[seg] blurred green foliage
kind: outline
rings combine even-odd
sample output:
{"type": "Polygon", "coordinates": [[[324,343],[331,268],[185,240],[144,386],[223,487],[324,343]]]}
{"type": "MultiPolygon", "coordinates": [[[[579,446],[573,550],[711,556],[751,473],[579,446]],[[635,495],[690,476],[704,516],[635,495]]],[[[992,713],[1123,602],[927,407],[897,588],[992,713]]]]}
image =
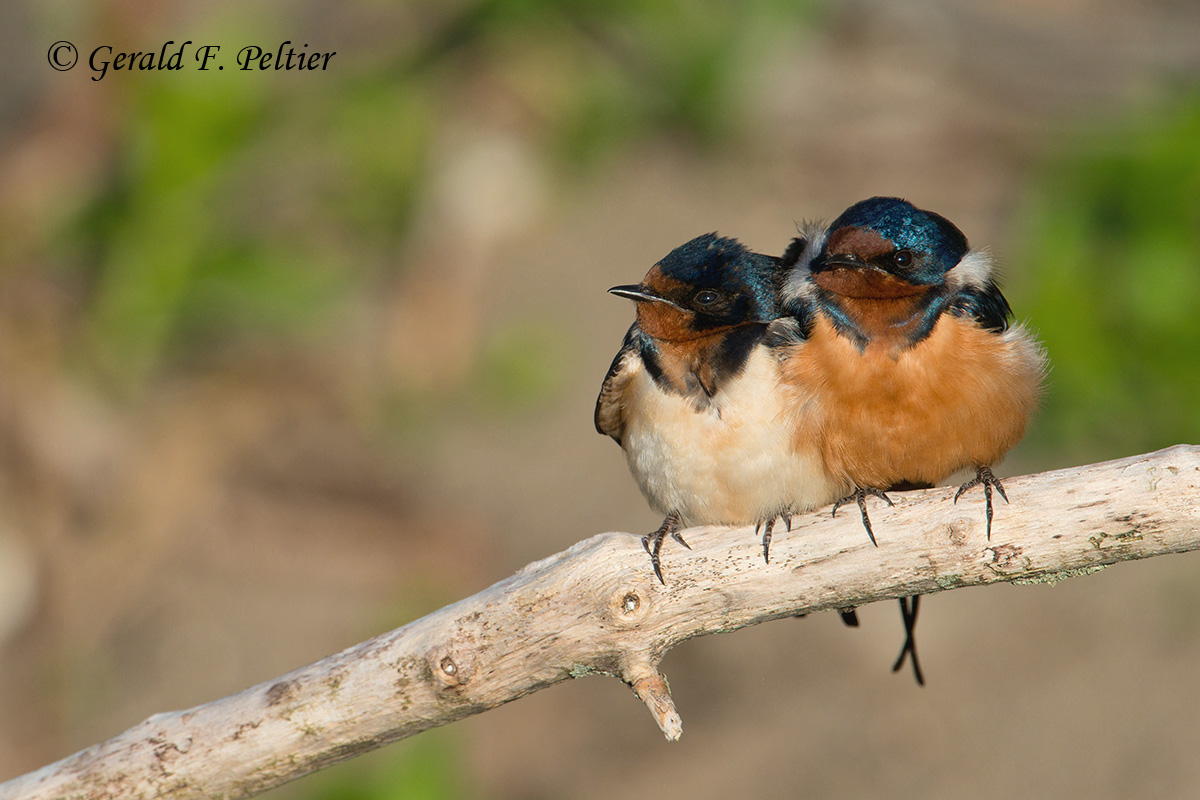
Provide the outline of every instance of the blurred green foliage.
{"type": "Polygon", "coordinates": [[[470,7],[421,50],[412,63],[420,66],[453,53],[467,65],[498,56],[500,69],[540,94],[537,110],[547,122],[546,138],[560,165],[570,170],[595,164],[646,132],[668,132],[699,145],[715,146],[739,129],[739,99],[751,68],[785,35],[807,27],[820,17],[827,4],[821,0],[733,2],[729,0],[594,0],[584,3],[561,0],[486,0],[470,7]]]}
{"type": "MultiPolygon", "coordinates": [[[[805,25],[820,9],[816,0],[799,3],[765,0],[746,3],[639,0],[484,0],[449,10],[430,5],[430,18],[441,21],[426,35],[356,61],[345,53],[342,69],[290,84],[286,73],[199,72],[122,74],[110,170],[81,215],[59,237],[90,286],[81,362],[120,393],[133,394],[166,365],[205,357],[224,346],[258,338],[290,340],[311,335],[355,299],[370,295],[380,275],[401,268],[397,255],[415,216],[431,195],[431,166],[439,138],[451,120],[467,118],[497,90],[529,112],[522,128],[553,167],[573,177],[646,137],[664,134],[714,147],[737,130],[744,68],[781,32],[805,25]]],[[[235,17],[210,22],[226,41],[239,41],[249,29],[260,34],[266,22],[235,17]]],[[[537,395],[509,386],[505,396],[537,395]]],[[[544,377],[524,369],[529,380],[544,386],[544,377]]]]}
{"type": "Polygon", "coordinates": [[[485,335],[471,372],[450,397],[442,396],[439,389],[393,382],[390,392],[379,399],[380,420],[391,440],[410,454],[419,455],[436,442],[441,431],[437,423],[450,419],[461,420],[464,415],[490,421],[499,417],[518,418],[544,410],[563,386],[570,382],[576,363],[571,357],[571,349],[563,340],[560,331],[545,322],[522,321],[500,326],[485,335]]]}
{"type": "Polygon", "coordinates": [[[486,342],[480,358],[480,365],[471,396],[474,402],[482,405],[484,409],[518,412],[525,409],[534,409],[548,398],[563,382],[567,365],[571,364],[570,353],[565,351],[560,338],[552,327],[546,325],[524,324],[500,330],[486,342]]]}
{"type": "Polygon", "coordinates": [[[464,783],[456,749],[457,738],[452,729],[436,729],[335,766],[295,784],[262,794],[268,800],[456,800],[470,795],[464,783]]]}
{"type": "Polygon", "coordinates": [[[1065,463],[1135,453],[1183,442],[1200,442],[1200,117],[1200,94],[1192,94],[1174,107],[1132,121],[1120,129],[1084,136],[1055,158],[1032,190],[1025,220],[1025,252],[1019,260],[1033,296],[1018,309],[1044,339],[1052,364],[1043,414],[1035,427],[1034,441],[1065,463]]]}
{"type": "Polygon", "coordinates": [[[386,249],[400,237],[412,212],[420,181],[419,168],[431,131],[413,94],[397,90],[381,91],[369,81],[341,100],[331,93],[316,99],[330,111],[307,121],[291,95],[271,96],[266,80],[224,80],[193,71],[165,77],[149,75],[129,98],[130,110],[122,117],[113,172],[67,235],[92,283],[86,358],[118,388],[133,389],[166,360],[186,359],[200,351],[248,337],[302,334],[329,316],[375,273],[386,249]]]}

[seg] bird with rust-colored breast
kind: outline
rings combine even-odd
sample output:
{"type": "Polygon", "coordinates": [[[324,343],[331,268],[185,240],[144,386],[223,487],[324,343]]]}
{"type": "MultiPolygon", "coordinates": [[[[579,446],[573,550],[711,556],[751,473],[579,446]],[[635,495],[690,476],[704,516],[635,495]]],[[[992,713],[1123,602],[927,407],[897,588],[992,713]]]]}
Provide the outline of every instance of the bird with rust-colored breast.
{"type": "Polygon", "coordinates": [[[666,516],[662,525],[643,539],[657,577],[663,581],[660,553],[667,535],[685,545],[680,529],[698,525],[765,524],[763,555],[767,555],[774,520],[830,503],[850,489],[849,483],[829,478],[817,441],[794,437],[787,397],[779,391],[780,370],[779,347],[792,341],[777,334],[793,324],[780,316],[780,293],[786,273],[779,259],[754,253],[735,240],[712,234],[702,235],[673,250],[649,271],[640,284],[613,287],[609,292],[636,302],[636,317],[603,382],[594,413],[597,430],[614,438],[624,450],[631,472],[650,504],[666,516]]]}
{"type": "MultiPolygon", "coordinates": [[[[976,485],[984,491],[987,537],[991,539],[993,488],[1007,501],[1003,487],[991,470],[1022,437],[1036,407],[1045,370],[1044,351],[1024,327],[1010,324],[1011,310],[996,282],[992,261],[983,253],[970,248],[964,234],[946,218],[898,198],[876,197],[851,205],[826,230],[812,229],[792,243],[782,261],[790,271],[782,291],[782,312],[794,319],[793,342],[783,354],[782,383],[794,415],[793,436],[804,443],[819,442],[822,466],[832,483],[845,482],[853,489],[836,503],[856,502],[871,542],[876,542],[865,500],[874,495],[891,504],[886,491],[930,487],[962,469],[973,470],[974,476],[959,488],[954,500],[976,485]]],[[[908,638],[895,668],[911,653],[918,682],[922,681],[912,641],[918,598],[900,601],[908,638]]]]}

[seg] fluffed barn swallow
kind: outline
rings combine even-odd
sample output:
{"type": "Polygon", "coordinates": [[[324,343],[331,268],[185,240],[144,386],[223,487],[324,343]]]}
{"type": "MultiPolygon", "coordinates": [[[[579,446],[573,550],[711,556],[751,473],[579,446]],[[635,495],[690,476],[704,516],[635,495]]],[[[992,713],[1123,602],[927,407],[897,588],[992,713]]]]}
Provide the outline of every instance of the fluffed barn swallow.
{"type": "Polygon", "coordinates": [[[780,318],[780,291],[786,273],[778,259],[753,253],[735,240],[711,234],[698,237],[672,251],[649,271],[640,284],[614,287],[609,292],[636,301],[637,316],[605,378],[595,409],[596,429],[620,443],[636,481],[651,505],[666,515],[662,527],[642,539],[661,582],[660,550],[668,534],[686,546],[679,532],[683,526],[765,523],[764,556],[768,553],[771,526],[778,517],[828,504],[851,488],[849,482],[829,478],[817,439],[799,439],[791,433],[789,397],[779,391],[779,347],[792,344],[776,330],[793,324],[780,318]]]}
{"type": "Polygon", "coordinates": [[[1009,326],[1011,309],[994,281],[992,262],[983,252],[969,249],[966,237],[945,217],[918,209],[902,199],[877,197],[852,205],[831,224],[822,242],[807,240],[784,260],[792,269],[784,289],[784,311],[796,315],[807,332],[803,343],[789,351],[782,367],[785,385],[806,397],[816,388],[824,413],[820,416],[823,460],[828,471],[851,482],[857,491],[848,498],[861,502],[863,493],[882,492],[890,487],[932,485],[961,469],[974,468],[977,475],[959,490],[984,485],[990,538],[991,488],[1001,485],[990,470],[1022,437],[1038,400],[1046,363],[1041,348],[1022,326],[1009,326]],[[819,248],[806,264],[804,254],[819,248]]]}
{"type": "MultiPolygon", "coordinates": [[[[849,483],[854,491],[834,505],[856,501],[871,542],[875,541],[864,499],[875,494],[890,504],[885,491],[929,487],[961,469],[972,468],[976,476],[959,487],[955,500],[974,485],[984,487],[988,538],[991,532],[993,487],[1008,501],[991,468],[1021,439],[1039,398],[1046,360],[1038,343],[1022,326],[1010,326],[1011,309],[996,284],[992,263],[985,253],[970,249],[965,235],[947,219],[897,198],[877,197],[851,205],[824,231],[815,229],[795,240],[782,261],[791,270],[783,289],[783,311],[794,318],[796,343],[785,353],[782,369],[784,388],[796,398],[788,404],[797,410],[796,437],[821,442],[822,463],[832,480],[849,483]],[[812,414],[814,392],[819,413],[812,414]]],[[[908,637],[896,668],[910,652],[918,682],[922,681],[912,642],[917,597],[910,604],[900,601],[908,637]]]]}

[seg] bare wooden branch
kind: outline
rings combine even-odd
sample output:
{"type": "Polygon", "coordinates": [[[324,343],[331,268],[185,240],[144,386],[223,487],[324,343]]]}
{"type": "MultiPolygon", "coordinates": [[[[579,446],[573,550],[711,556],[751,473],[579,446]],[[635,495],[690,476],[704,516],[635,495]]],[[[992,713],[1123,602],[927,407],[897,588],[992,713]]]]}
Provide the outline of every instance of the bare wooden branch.
{"type": "Polygon", "coordinates": [[[982,498],[972,493],[953,505],[949,488],[895,495],[896,508],[874,510],[879,548],[870,546],[855,513],[831,519],[827,509],[795,518],[792,533],[776,532],[768,565],[753,529],[695,528],[686,537],[693,550],[671,547],[664,558],[665,587],[654,578],[638,537],[621,533],[601,534],[527,567],[468,599],[272,681],[185,711],[159,714],[105,742],[0,786],[0,798],[244,798],[395,740],[495,707],[561,681],[590,674],[616,675],[632,687],[670,740],[680,737],[682,725],[658,665],[669,648],[687,639],[789,616],[992,582],[1044,582],[1085,574],[1117,562],[1200,548],[1200,446],[1177,446],[1153,454],[1006,480],[1011,505],[998,506],[992,541],[985,540],[982,498]]]}

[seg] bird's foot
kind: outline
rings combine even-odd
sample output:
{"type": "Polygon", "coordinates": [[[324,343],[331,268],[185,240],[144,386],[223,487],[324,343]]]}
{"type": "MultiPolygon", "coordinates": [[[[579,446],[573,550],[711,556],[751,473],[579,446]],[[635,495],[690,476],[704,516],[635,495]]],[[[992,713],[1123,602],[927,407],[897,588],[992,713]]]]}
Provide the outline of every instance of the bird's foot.
{"type": "Polygon", "coordinates": [[[769,549],[772,538],[772,532],[777,518],[782,518],[789,533],[792,528],[792,515],[791,511],[784,511],[775,516],[773,516],[756,524],[755,531],[756,535],[761,528],[762,532],[764,562],[769,564],[769,549]]]}
{"type": "Polygon", "coordinates": [[[989,466],[979,466],[977,470],[976,477],[962,484],[957,491],[954,497],[954,504],[964,492],[978,485],[982,485],[985,493],[986,511],[986,524],[987,538],[990,542],[993,514],[992,492],[993,486],[1006,503],[1009,502],[1001,481],[995,477],[989,466]]]}
{"type": "Polygon", "coordinates": [[[919,606],[920,594],[907,598],[900,598],[899,600],[905,632],[905,641],[898,658],[893,666],[892,671],[897,673],[902,667],[906,658],[910,656],[915,679],[918,685],[924,686],[924,680],[915,649],[915,628],[919,606]]]}
{"type": "Polygon", "coordinates": [[[660,554],[664,539],[668,535],[686,548],[691,549],[680,533],[681,523],[678,515],[673,513],[667,515],[662,524],[658,529],[642,538],[643,545],[651,559],[653,570],[658,579],[665,585],[665,581],[661,571],[660,554]]]}
{"type": "Polygon", "coordinates": [[[895,505],[882,490],[870,488],[858,488],[852,493],[838,500],[833,507],[831,516],[835,516],[839,507],[852,501],[856,501],[860,511],[863,524],[872,544],[877,546],[877,544],[868,515],[865,501],[867,496],[874,496],[886,502],[889,507],[895,505]]]}

